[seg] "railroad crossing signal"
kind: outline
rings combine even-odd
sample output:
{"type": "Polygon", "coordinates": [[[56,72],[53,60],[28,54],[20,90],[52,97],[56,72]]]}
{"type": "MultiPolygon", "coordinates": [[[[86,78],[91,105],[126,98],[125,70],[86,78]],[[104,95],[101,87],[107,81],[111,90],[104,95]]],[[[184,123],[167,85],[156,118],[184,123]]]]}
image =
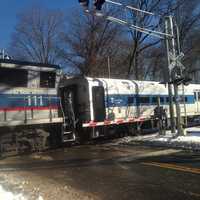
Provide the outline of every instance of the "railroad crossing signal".
{"type": "Polygon", "coordinates": [[[179,53],[181,54],[177,56],[173,54],[170,52],[169,51],[169,56],[171,63],[169,66],[169,70],[171,71],[176,67],[178,67],[182,69],[183,71],[185,68],[185,67],[182,63],[182,58],[183,60],[184,54],[183,53],[179,53]]]}
{"type": "Polygon", "coordinates": [[[178,85],[182,84],[187,85],[192,80],[184,73],[186,73],[185,71],[185,67],[182,63],[182,58],[183,60],[184,55],[185,54],[181,53],[177,56],[173,54],[170,52],[169,51],[169,56],[171,63],[169,66],[169,68],[171,75],[172,80],[168,83],[172,84],[174,83],[178,85]]]}

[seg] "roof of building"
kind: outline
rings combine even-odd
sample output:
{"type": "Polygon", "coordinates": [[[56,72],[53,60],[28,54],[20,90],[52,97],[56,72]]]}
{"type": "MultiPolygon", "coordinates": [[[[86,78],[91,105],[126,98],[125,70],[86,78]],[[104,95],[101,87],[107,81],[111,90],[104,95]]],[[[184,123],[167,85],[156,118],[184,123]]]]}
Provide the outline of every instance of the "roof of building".
{"type": "Polygon", "coordinates": [[[52,64],[38,63],[36,62],[22,61],[10,59],[0,59],[0,64],[6,63],[9,64],[13,64],[23,66],[29,66],[44,67],[53,68],[60,69],[60,66],[52,64]]]}

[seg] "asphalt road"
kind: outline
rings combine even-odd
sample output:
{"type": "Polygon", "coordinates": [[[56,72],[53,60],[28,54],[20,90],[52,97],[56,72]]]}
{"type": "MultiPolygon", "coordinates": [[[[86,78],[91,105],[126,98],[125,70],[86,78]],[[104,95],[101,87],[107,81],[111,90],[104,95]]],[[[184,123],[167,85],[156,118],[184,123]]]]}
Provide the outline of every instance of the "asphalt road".
{"type": "Polygon", "coordinates": [[[200,154],[198,153],[180,150],[150,147],[137,145],[133,146],[114,146],[109,143],[105,144],[90,145],[68,148],[51,152],[26,156],[8,158],[0,160],[0,184],[7,190],[16,194],[23,193],[27,199],[42,199],[47,200],[56,199],[60,200],[65,199],[85,199],[126,200],[166,200],[179,199],[183,200],[196,199],[200,199],[200,154]]]}

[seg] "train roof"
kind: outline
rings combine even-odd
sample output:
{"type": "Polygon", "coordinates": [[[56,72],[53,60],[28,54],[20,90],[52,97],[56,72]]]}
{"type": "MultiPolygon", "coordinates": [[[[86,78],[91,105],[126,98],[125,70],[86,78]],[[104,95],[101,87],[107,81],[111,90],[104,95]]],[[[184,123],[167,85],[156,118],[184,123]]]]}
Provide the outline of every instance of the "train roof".
{"type": "Polygon", "coordinates": [[[60,69],[60,66],[52,64],[38,63],[36,62],[22,61],[10,59],[0,59],[0,67],[4,64],[11,64],[21,66],[29,66],[40,67],[51,68],[56,69],[60,69]]]}
{"type": "MultiPolygon", "coordinates": [[[[153,81],[145,81],[147,80],[143,81],[139,80],[127,79],[110,78],[97,78],[87,77],[83,77],[86,78],[88,80],[92,80],[90,81],[97,80],[104,80],[110,82],[121,82],[125,81],[134,82],[138,84],[146,84],[144,83],[149,84],[156,84],[165,85],[160,83],[161,82],[153,81]]],[[[78,78],[80,78],[79,76],[78,78]]]]}
{"type": "MultiPolygon", "coordinates": [[[[125,82],[134,83],[140,86],[150,86],[154,87],[156,86],[160,88],[167,88],[167,82],[166,84],[161,82],[155,81],[149,81],[143,80],[145,81],[137,80],[124,79],[110,78],[98,78],[83,76],[76,76],[72,77],[68,77],[66,81],[72,80],[76,81],[77,80],[81,80],[85,79],[87,81],[105,81],[110,84],[122,83],[125,82]]],[[[191,91],[189,92],[193,92],[193,90],[199,90],[200,92],[200,84],[194,84],[192,83],[184,87],[185,88],[189,91],[190,89],[191,91]]]]}

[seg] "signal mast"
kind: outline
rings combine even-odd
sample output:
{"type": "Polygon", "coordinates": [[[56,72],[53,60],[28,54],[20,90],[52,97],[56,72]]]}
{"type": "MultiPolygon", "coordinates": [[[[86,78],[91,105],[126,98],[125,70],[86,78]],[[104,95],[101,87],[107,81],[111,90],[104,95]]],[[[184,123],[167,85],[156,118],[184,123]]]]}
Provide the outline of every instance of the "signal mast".
{"type": "Polygon", "coordinates": [[[0,59],[11,59],[11,57],[6,53],[4,49],[3,49],[1,50],[0,51],[0,59]]]}
{"type": "Polygon", "coordinates": [[[131,12],[136,12],[145,15],[156,16],[160,16],[148,11],[139,9],[135,7],[111,0],[94,0],[94,4],[95,10],[91,8],[89,0],[79,0],[79,2],[84,8],[87,13],[92,13],[98,16],[103,17],[107,20],[124,26],[132,30],[135,30],[153,37],[155,37],[165,41],[166,49],[167,53],[168,69],[168,86],[169,100],[170,116],[171,132],[174,133],[176,132],[176,127],[174,111],[173,94],[174,93],[174,98],[176,110],[177,124],[177,131],[178,135],[183,135],[183,131],[181,119],[180,103],[179,102],[180,100],[178,92],[178,87],[179,85],[187,82],[186,78],[184,77],[182,72],[184,71],[185,67],[182,65],[181,60],[183,58],[184,54],[180,52],[179,32],[176,23],[175,24],[172,16],[165,16],[165,28],[164,32],[150,29],[145,27],[138,26],[138,25],[130,22],[126,19],[119,18],[115,16],[111,15],[106,15],[102,10],[102,6],[105,4],[115,6],[122,9],[126,17],[131,12]],[[174,89],[175,92],[171,91],[174,89]]]}

